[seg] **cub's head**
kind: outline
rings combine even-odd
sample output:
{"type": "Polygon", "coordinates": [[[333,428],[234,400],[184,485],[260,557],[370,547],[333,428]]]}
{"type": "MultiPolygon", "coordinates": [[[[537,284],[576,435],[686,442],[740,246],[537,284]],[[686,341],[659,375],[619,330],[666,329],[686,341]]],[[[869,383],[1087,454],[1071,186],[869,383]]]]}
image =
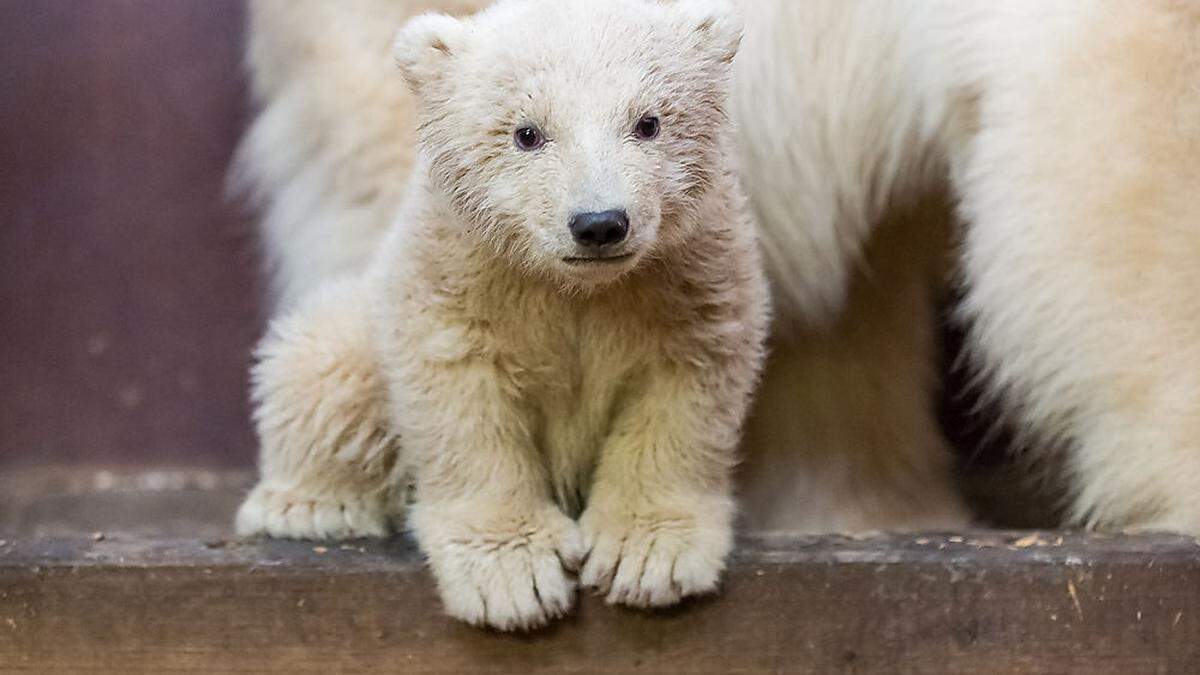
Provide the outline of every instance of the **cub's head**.
{"type": "Polygon", "coordinates": [[[468,20],[430,14],[411,20],[397,39],[396,54],[403,73],[421,102],[420,144],[436,189],[442,191],[473,234],[516,264],[579,289],[610,282],[667,246],[687,246],[690,238],[706,235],[694,227],[694,211],[707,190],[728,167],[725,153],[731,128],[726,111],[731,64],[740,40],[741,24],[729,0],[505,0],[468,20]]]}

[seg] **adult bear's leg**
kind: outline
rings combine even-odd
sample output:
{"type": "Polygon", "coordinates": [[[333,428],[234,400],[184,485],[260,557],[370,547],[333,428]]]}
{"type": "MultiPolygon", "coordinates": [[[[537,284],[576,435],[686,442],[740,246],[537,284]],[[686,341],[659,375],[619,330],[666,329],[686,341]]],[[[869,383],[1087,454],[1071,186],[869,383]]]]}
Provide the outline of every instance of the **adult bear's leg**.
{"type": "Polygon", "coordinates": [[[951,456],[935,420],[937,342],[934,300],[942,276],[948,206],[934,198],[923,202],[917,197],[936,192],[945,170],[934,150],[942,132],[946,102],[930,85],[927,71],[933,3],[896,0],[862,3],[839,0],[758,0],[744,3],[747,27],[739,60],[734,104],[743,152],[744,180],[760,228],[777,298],[778,328],[762,390],[746,436],[742,492],[747,529],[782,532],[833,532],[851,530],[945,528],[965,525],[968,519],[954,482],[951,456]]]}
{"type": "Polygon", "coordinates": [[[1193,3],[1147,0],[1140,2],[1017,3],[997,9],[970,48],[975,70],[966,75],[978,92],[976,129],[955,160],[967,229],[963,263],[969,290],[964,310],[972,325],[972,342],[992,382],[1030,433],[1068,449],[1068,468],[1073,485],[1071,516],[1076,523],[1097,528],[1151,527],[1200,532],[1200,75],[1200,9],[1193,3]]]}

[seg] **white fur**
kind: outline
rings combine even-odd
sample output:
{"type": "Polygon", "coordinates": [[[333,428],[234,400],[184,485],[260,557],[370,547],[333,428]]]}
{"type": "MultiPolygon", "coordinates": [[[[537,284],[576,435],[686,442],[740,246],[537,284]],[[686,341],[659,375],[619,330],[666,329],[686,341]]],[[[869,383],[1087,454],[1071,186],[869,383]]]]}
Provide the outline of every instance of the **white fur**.
{"type": "Polygon", "coordinates": [[[538,628],[573,607],[576,571],[582,583],[607,594],[610,602],[642,607],[662,606],[715,589],[733,540],[732,470],[743,421],[764,359],[768,290],[738,182],[726,98],[741,27],[731,6],[715,0],[689,0],[666,6],[645,0],[562,4],[547,0],[508,0],[466,21],[433,14],[411,20],[396,42],[399,68],[420,99],[420,149],[403,210],[367,272],[303,298],[265,340],[255,372],[264,479],[238,515],[240,533],[300,537],[373,535],[394,511],[408,472],[416,488],[409,523],[434,572],[448,612],[466,621],[503,630],[538,628]],[[577,262],[590,252],[574,241],[567,225],[575,212],[627,210],[631,229],[615,263],[577,262]],[[542,129],[548,142],[536,151],[521,151],[513,132],[528,125],[542,129]],[[637,139],[634,128],[648,113],[662,120],[658,138],[637,139]]]}
{"type": "Polygon", "coordinates": [[[941,5],[923,0],[742,0],[746,29],[735,72],[734,115],[738,126],[744,182],[759,227],[779,315],[765,382],[747,430],[742,490],[747,530],[785,534],[875,530],[950,529],[965,526],[970,519],[953,482],[952,457],[933,417],[938,347],[933,306],[948,254],[947,217],[938,208],[944,162],[936,144],[948,133],[951,100],[936,89],[942,78],[929,31],[941,5]]]}
{"type": "MultiPolygon", "coordinates": [[[[920,0],[744,0],[746,35],[738,58],[732,110],[739,129],[744,175],[782,313],[760,402],[748,425],[742,493],[747,528],[799,532],[959,525],[966,520],[951,480],[950,462],[932,416],[934,337],[930,300],[944,270],[945,211],[921,203],[920,195],[949,190],[963,217],[962,275],[978,361],[1027,435],[1067,446],[1074,483],[1073,522],[1108,528],[1139,526],[1200,530],[1197,374],[1196,206],[1189,189],[1197,156],[1194,69],[1197,22],[1188,2],[920,0]]],[[[364,0],[327,12],[363,26],[333,33],[310,15],[323,0],[256,0],[255,42],[252,64],[266,106],[258,125],[276,129],[244,153],[246,175],[258,180],[268,202],[271,254],[309,275],[276,276],[286,295],[327,279],[323,266],[360,270],[386,224],[384,216],[355,231],[346,187],[401,184],[408,165],[313,154],[289,155],[290,147],[343,130],[353,144],[399,156],[411,143],[394,129],[412,125],[401,86],[369,66],[337,73],[313,67],[343,49],[377,65],[385,40],[360,39],[383,22],[434,6],[468,10],[483,0],[364,0]],[[357,119],[392,98],[402,103],[389,125],[366,125],[357,119]],[[294,48],[318,37],[327,53],[294,48]],[[274,93],[285,88],[306,90],[304,101],[274,93]],[[294,178],[277,184],[262,179],[285,174],[294,178]],[[285,208],[305,217],[274,217],[285,208]],[[321,187],[305,191],[305,175],[321,187]]],[[[362,204],[389,214],[400,197],[395,192],[371,191],[362,204]]]]}
{"type": "Polygon", "coordinates": [[[1200,7],[1196,3],[1149,0],[1144,2],[1008,3],[965,16],[974,30],[952,46],[959,68],[956,84],[979,92],[975,108],[977,133],[951,149],[964,217],[970,222],[963,252],[969,292],[964,312],[974,322],[973,341],[993,385],[1033,436],[1067,446],[1072,483],[1071,521],[1105,529],[1133,527],[1200,532],[1200,205],[1196,196],[1200,133],[1200,7]]]}
{"type": "Polygon", "coordinates": [[[320,0],[256,0],[250,4],[250,25],[247,58],[253,69],[253,93],[258,100],[269,101],[242,142],[233,176],[233,188],[261,205],[264,252],[272,273],[272,289],[278,308],[285,309],[326,280],[349,272],[360,271],[394,216],[414,157],[413,104],[402,79],[397,77],[391,50],[397,29],[411,13],[424,10],[463,11],[479,3],[468,0],[376,0],[348,5],[320,0]]]}
{"type": "MultiPolygon", "coordinates": [[[[1165,0],[1126,4],[1117,0],[964,2],[954,0],[842,3],[810,1],[781,3],[746,2],[748,26],[735,99],[741,128],[746,184],[763,232],[783,310],[796,309],[808,325],[841,315],[867,330],[889,312],[877,306],[867,318],[845,303],[848,273],[882,213],[949,179],[965,228],[961,275],[968,293],[963,312],[986,380],[1032,444],[1066,448],[1072,485],[1070,523],[1108,529],[1132,527],[1200,531],[1200,278],[1200,211],[1193,193],[1200,152],[1200,11],[1195,4],[1165,0]],[[791,80],[777,64],[799,66],[791,80]]],[[[914,439],[923,427],[919,409],[885,423],[892,433],[914,439]]],[[[858,468],[852,452],[842,461],[870,486],[880,483],[858,468]]],[[[864,495],[858,504],[879,504],[897,492],[864,495]]],[[[925,265],[909,248],[894,244],[894,254],[925,265]]],[[[859,368],[880,362],[863,352],[854,357],[859,368]]],[[[762,399],[767,410],[783,398],[767,391],[762,399]]],[[[853,519],[852,512],[840,507],[832,523],[853,519]]],[[[919,317],[898,286],[896,301],[919,317]]],[[[912,393],[905,378],[886,386],[912,393]]],[[[871,269],[892,269],[882,255],[871,269]]],[[[894,411],[880,404],[875,416],[885,418],[894,411]]],[[[764,472],[778,471],[781,462],[769,461],[764,472]]],[[[808,468],[820,474],[835,462],[808,468]]]]}
{"type": "Polygon", "coordinates": [[[888,0],[840,2],[836,0],[746,0],[746,44],[739,58],[734,101],[743,157],[744,182],[762,228],[768,263],[782,302],[807,323],[822,326],[836,321],[845,308],[856,268],[876,226],[889,210],[909,205],[936,183],[938,160],[932,144],[941,131],[947,101],[926,94],[931,36],[926,32],[938,3],[921,0],[888,0]]]}
{"type": "Polygon", "coordinates": [[[403,509],[405,484],[394,430],[388,419],[385,382],[381,379],[367,315],[370,297],[365,283],[357,279],[329,283],[313,294],[300,310],[274,322],[256,355],[256,364],[252,373],[256,429],[262,445],[260,469],[263,478],[239,509],[236,528],[243,532],[261,532],[277,537],[328,539],[380,536],[388,534],[403,509]]]}
{"type": "MultiPolygon", "coordinates": [[[[825,255],[805,231],[812,219],[799,215],[819,202],[826,219],[811,229],[831,232],[839,228],[838,195],[819,182],[819,171],[805,190],[788,190],[772,204],[757,203],[775,194],[750,186],[757,212],[782,214],[777,220],[764,220],[768,256],[796,246],[796,263],[819,289],[802,297],[781,293],[782,305],[794,318],[773,343],[774,357],[758,412],[750,419],[742,484],[744,526],[751,530],[795,533],[890,528],[949,527],[966,523],[965,512],[951,480],[950,461],[930,409],[937,338],[913,316],[931,316],[930,286],[939,270],[944,227],[928,228],[929,211],[892,213],[886,229],[906,232],[914,243],[902,253],[867,245],[871,214],[887,206],[882,195],[872,207],[857,207],[854,243],[825,255]],[[847,367],[862,376],[842,377],[847,367]],[[904,348],[880,349],[893,341],[904,348]]],[[[343,270],[365,268],[368,249],[376,247],[399,197],[411,154],[412,106],[401,78],[376,70],[387,39],[380,25],[433,7],[457,11],[487,4],[481,0],[362,0],[333,12],[324,0],[255,0],[250,60],[259,90],[294,89],[299,97],[263,94],[264,109],[243,149],[240,177],[256,186],[267,202],[268,252],[282,261],[272,278],[283,299],[293,300],[343,270]],[[311,156],[288,155],[286,144],[348,138],[361,152],[331,162],[328,142],[311,156]],[[383,124],[357,119],[369,96],[390,115],[383,124]],[[365,186],[358,206],[348,210],[345,185],[365,186]],[[336,20],[354,28],[330,32],[323,27],[336,20]],[[292,191],[312,195],[299,204],[292,191]]],[[[786,115],[761,125],[753,118],[779,104],[770,87],[738,87],[733,110],[745,135],[750,127],[776,129],[772,136],[754,135],[742,150],[748,161],[792,137],[813,139],[808,146],[829,148],[820,161],[804,161],[805,150],[797,148],[790,159],[770,161],[786,176],[798,167],[820,166],[841,157],[848,173],[856,164],[873,176],[876,163],[891,171],[885,182],[904,183],[898,175],[913,162],[924,166],[928,158],[901,161],[909,132],[899,132],[888,163],[859,141],[877,119],[884,133],[889,115],[904,102],[905,86],[884,83],[881,93],[870,97],[854,130],[833,132],[836,110],[820,104],[865,81],[873,68],[897,67],[890,56],[875,58],[871,40],[852,40],[863,48],[839,50],[828,58],[757,71],[777,82],[803,82],[828,69],[828,95],[811,97],[805,116],[786,115]],[[833,152],[837,147],[819,139],[835,137],[858,155],[833,152]],[[762,150],[751,152],[753,138],[761,139],[762,150]]],[[[833,46],[852,39],[858,22],[839,21],[839,33],[828,32],[823,16],[836,17],[844,2],[787,3],[773,0],[744,5],[749,35],[735,64],[739,68],[814,55],[795,46],[826,39],[833,46]],[[791,17],[796,32],[761,37],[775,11],[800,12],[794,5],[806,5],[804,17],[791,17]]],[[[888,17],[903,16],[904,2],[878,17],[867,11],[877,33],[886,32],[888,17]]],[[[851,189],[841,201],[852,206],[857,198],[851,189]]],[[[785,288],[789,271],[773,275],[785,288]]]]}

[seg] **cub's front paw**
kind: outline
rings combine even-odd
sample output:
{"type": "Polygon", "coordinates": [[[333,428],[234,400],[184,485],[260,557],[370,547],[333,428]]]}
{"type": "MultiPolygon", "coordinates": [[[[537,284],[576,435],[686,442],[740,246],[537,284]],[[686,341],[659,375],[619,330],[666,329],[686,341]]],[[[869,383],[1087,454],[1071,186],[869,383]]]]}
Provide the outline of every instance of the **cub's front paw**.
{"type": "Polygon", "coordinates": [[[418,504],[414,508],[412,520],[418,539],[426,553],[448,615],[474,625],[505,631],[522,631],[538,629],[567,614],[574,606],[576,586],[572,573],[578,569],[584,550],[576,524],[553,506],[525,513],[496,514],[494,509],[481,508],[472,514],[456,516],[418,504]]]}
{"type": "Polygon", "coordinates": [[[732,546],[732,530],[728,517],[722,514],[711,517],[649,509],[639,512],[629,510],[596,508],[587,510],[581,520],[581,528],[589,553],[580,576],[581,583],[601,594],[607,594],[607,602],[641,608],[658,608],[673,605],[688,597],[715,592],[732,546]]]}
{"type": "Polygon", "coordinates": [[[391,527],[388,511],[383,497],[377,496],[340,498],[291,490],[279,490],[259,485],[250,494],[240,508],[236,517],[236,531],[241,536],[267,535],[275,538],[332,541],[360,538],[382,538],[390,535],[391,527]]]}

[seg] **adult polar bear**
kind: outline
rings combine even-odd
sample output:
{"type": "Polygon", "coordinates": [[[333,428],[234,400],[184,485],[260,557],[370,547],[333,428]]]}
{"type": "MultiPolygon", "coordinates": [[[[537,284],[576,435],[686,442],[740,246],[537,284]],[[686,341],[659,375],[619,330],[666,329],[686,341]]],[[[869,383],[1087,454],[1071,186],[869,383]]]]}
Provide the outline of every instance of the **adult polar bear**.
{"type": "MultiPolygon", "coordinates": [[[[1022,427],[1049,445],[1066,448],[1073,523],[1102,528],[1143,527],[1200,532],[1200,211],[1195,167],[1200,161],[1200,3],[1181,0],[1012,0],[742,0],[747,29],[738,62],[734,106],[743,148],[744,180],[763,234],[781,315],[771,366],[747,435],[742,494],[747,528],[770,531],[809,532],[956,526],[969,519],[954,485],[950,458],[933,417],[935,339],[932,302],[948,258],[947,194],[958,203],[963,225],[959,258],[972,345],[989,382],[1022,427]]],[[[286,305],[328,279],[362,267],[396,208],[413,154],[410,99],[388,55],[393,32],[410,16],[421,11],[470,12],[483,0],[252,0],[249,58],[255,94],[263,108],[241,151],[240,178],[263,200],[266,247],[281,303],[286,305]]]]}

